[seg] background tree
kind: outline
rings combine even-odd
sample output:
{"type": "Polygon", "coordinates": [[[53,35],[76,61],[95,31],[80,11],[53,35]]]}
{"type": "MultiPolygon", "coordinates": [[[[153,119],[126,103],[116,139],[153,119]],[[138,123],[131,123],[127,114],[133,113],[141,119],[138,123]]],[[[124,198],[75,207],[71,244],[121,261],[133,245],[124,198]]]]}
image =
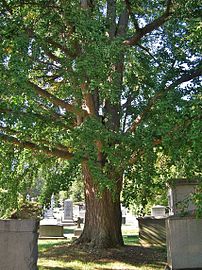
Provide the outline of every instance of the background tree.
{"type": "MultiPolygon", "coordinates": [[[[54,163],[64,164],[64,173],[66,177],[67,160],[76,170],[81,164],[85,190],[86,214],[84,230],[78,242],[100,247],[122,245],[121,224],[120,195],[123,184],[123,173],[135,169],[145,186],[150,185],[150,179],[154,171],[158,153],[161,152],[170,157],[173,162],[180,160],[185,172],[200,174],[199,167],[201,159],[199,133],[201,117],[200,112],[201,94],[200,90],[201,60],[200,8],[199,1],[135,1],[118,1],[113,0],[101,1],[73,1],[53,0],[49,1],[39,0],[32,1],[2,0],[0,4],[0,55],[1,59],[0,72],[1,77],[0,86],[1,91],[0,122],[1,157],[6,157],[2,166],[7,173],[14,172],[15,156],[12,163],[7,155],[11,152],[26,153],[27,162],[32,163],[32,159],[43,158],[43,165],[54,167],[54,163]]],[[[12,186],[17,183],[11,176],[12,186]]],[[[22,173],[26,167],[21,167],[22,173]]],[[[2,180],[5,186],[6,178],[2,180]]]]}

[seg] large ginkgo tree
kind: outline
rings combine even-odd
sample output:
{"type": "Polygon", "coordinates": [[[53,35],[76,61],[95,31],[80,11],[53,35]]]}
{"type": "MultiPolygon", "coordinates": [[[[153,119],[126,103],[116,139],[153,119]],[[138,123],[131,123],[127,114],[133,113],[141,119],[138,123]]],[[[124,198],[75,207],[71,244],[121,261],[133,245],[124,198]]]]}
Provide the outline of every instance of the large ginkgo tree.
{"type": "Polygon", "coordinates": [[[152,180],[158,165],[164,162],[166,174],[172,166],[178,166],[185,176],[187,172],[196,177],[200,177],[201,147],[200,133],[201,121],[201,77],[202,72],[201,57],[201,17],[200,0],[153,0],[149,1],[131,0],[112,0],[102,1],[76,0],[72,1],[56,0],[1,0],[0,5],[0,148],[1,164],[0,197],[11,198],[8,191],[10,186],[16,196],[27,187],[37,173],[49,172],[52,183],[58,190],[64,188],[71,171],[81,170],[84,182],[86,211],[84,231],[77,242],[99,247],[113,247],[122,244],[120,195],[123,188],[123,176],[125,175],[125,196],[127,200],[127,192],[133,185],[141,190],[144,199],[151,190],[152,180]]]}

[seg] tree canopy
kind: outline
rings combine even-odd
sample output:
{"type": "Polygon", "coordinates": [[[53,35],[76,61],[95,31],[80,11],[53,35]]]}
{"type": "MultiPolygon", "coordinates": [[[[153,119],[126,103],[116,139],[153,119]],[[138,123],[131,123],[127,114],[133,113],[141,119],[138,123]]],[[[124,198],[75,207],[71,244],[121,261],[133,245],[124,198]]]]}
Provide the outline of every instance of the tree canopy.
{"type": "Polygon", "coordinates": [[[202,73],[201,56],[201,16],[200,1],[196,0],[157,0],[147,1],[121,0],[95,1],[83,0],[79,1],[49,0],[2,0],[0,4],[0,137],[0,200],[9,202],[4,211],[17,202],[18,193],[25,194],[34,180],[42,174],[50,180],[55,189],[61,190],[71,182],[71,174],[81,171],[81,164],[87,164],[101,196],[106,188],[113,193],[117,186],[116,175],[124,174],[125,181],[124,199],[129,204],[136,193],[145,198],[153,196],[157,189],[165,189],[164,184],[169,177],[201,177],[200,165],[202,160],[201,146],[201,77],[202,73]]]}

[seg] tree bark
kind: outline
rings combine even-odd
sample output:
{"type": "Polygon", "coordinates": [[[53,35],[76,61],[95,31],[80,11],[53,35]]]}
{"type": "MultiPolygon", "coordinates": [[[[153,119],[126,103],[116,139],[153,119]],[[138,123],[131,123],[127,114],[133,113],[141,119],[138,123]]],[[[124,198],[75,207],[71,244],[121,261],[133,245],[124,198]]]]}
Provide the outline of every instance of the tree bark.
{"type": "Polygon", "coordinates": [[[78,244],[86,244],[92,247],[101,248],[105,248],[121,246],[123,245],[123,240],[121,230],[121,225],[122,219],[120,203],[120,195],[122,183],[122,177],[119,178],[116,183],[118,188],[113,193],[106,189],[99,195],[99,191],[96,184],[93,180],[92,175],[89,170],[87,162],[83,162],[83,172],[85,184],[85,198],[86,208],[85,223],[83,232],[80,237],[76,242],[78,244]]]}

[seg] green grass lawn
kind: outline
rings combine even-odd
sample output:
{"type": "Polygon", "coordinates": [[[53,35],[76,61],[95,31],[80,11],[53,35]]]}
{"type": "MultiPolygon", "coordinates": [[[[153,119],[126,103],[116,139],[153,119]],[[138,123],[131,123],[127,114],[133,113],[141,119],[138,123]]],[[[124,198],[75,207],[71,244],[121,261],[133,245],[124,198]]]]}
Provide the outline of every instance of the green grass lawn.
{"type": "Polygon", "coordinates": [[[165,266],[166,254],[164,249],[154,248],[144,248],[139,245],[138,233],[139,232],[125,228],[123,232],[125,246],[121,248],[117,249],[99,250],[101,251],[93,250],[84,250],[84,249],[71,246],[70,240],[39,240],[39,257],[38,264],[39,270],[108,270],[112,269],[121,270],[154,270],[156,269],[163,270],[165,266]]]}

